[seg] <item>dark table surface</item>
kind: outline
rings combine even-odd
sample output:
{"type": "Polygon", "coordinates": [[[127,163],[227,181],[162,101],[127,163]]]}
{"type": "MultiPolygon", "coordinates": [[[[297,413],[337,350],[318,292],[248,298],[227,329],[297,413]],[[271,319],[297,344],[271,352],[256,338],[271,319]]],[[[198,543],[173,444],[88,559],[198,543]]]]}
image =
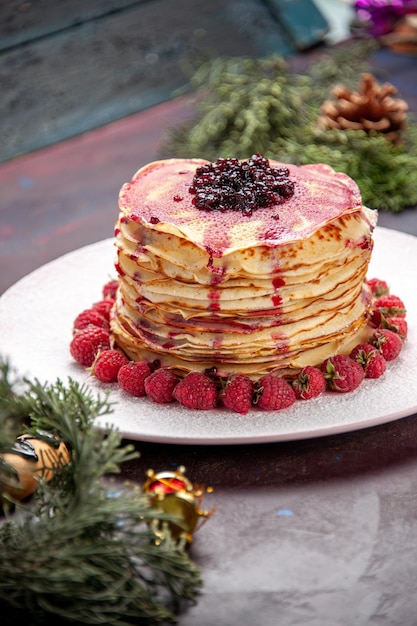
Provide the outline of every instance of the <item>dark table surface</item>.
{"type": "MultiPolygon", "coordinates": [[[[353,432],[306,440],[252,445],[201,446],[169,445],[135,441],[140,458],[126,465],[122,474],[141,483],[148,468],[160,471],[185,465],[189,479],[213,487],[215,492],[205,497],[204,507],[215,506],[216,514],[196,533],[190,554],[202,571],[204,590],[197,604],[180,616],[180,626],[293,626],[350,626],[354,625],[417,626],[416,578],[417,574],[417,415],[412,415],[393,422],[353,432]]],[[[177,123],[192,115],[186,100],[179,98],[45,149],[0,165],[0,292],[37,267],[69,251],[112,236],[119,188],[139,167],[157,156],[158,146],[167,125],[177,123]]],[[[379,225],[417,235],[417,212],[412,208],[400,214],[381,213],[379,225]]],[[[410,60],[397,55],[386,60],[396,65],[395,73],[410,60]]],[[[409,70],[410,97],[415,99],[415,83],[409,70]]]]}

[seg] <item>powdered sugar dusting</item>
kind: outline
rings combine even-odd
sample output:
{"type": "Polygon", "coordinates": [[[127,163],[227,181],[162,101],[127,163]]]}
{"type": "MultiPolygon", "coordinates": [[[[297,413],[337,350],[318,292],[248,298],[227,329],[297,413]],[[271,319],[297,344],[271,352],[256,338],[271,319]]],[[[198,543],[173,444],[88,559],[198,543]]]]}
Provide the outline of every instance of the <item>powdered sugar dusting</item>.
{"type": "Polygon", "coordinates": [[[409,334],[399,359],[388,365],[386,375],[377,380],[367,380],[353,393],[342,395],[328,392],[313,401],[297,401],[291,408],[278,412],[251,411],[246,415],[238,415],[223,409],[204,411],[187,410],[176,404],[160,406],[147,399],[129,397],[115,386],[102,385],[73,361],[69,352],[73,320],[82,309],[101,299],[101,287],[113,276],[114,240],[109,239],[68,254],[40,268],[17,283],[0,297],[0,326],[2,333],[2,356],[10,358],[11,363],[21,374],[51,382],[59,378],[64,382],[70,377],[88,385],[95,392],[111,391],[110,399],[114,402],[113,413],[100,419],[100,426],[110,422],[126,437],[140,440],[187,444],[232,444],[290,440],[350,431],[386,422],[412,414],[417,411],[417,387],[414,380],[417,367],[417,330],[413,323],[417,316],[417,293],[413,286],[413,278],[408,259],[417,255],[417,237],[377,227],[374,234],[375,245],[369,275],[387,280],[392,292],[404,300],[408,310],[409,334]],[[27,324],[27,310],[31,310],[31,325],[27,324]],[[49,317],[45,321],[45,309],[49,317]]]}

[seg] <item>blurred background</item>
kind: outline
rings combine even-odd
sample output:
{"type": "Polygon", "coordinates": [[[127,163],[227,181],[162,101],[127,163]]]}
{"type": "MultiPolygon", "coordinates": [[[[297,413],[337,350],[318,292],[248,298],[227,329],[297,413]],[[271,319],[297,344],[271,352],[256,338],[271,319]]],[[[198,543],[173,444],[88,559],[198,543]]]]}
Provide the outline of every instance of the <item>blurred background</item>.
{"type": "Polygon", "coordinates": [[[223,56],[263,57],[272,54],[289,55],[343,40],[349,36],[349,26],[353,16],[352,2],[340,0],[62,0],[33,0],[27,3],[20,0],[1,0],[0,7],[0,162],[55,143],[168,100],[187,86],[191,74],[200,62],[223,56]]]}

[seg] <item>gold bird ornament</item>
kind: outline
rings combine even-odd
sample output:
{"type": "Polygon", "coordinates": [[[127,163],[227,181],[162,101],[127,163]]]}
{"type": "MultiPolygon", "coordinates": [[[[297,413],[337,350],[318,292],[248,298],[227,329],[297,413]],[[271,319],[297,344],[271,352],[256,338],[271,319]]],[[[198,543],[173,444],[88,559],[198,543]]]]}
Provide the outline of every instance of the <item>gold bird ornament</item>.
{"type": "MultiPolygon", "coordinates": [[[[181,465],[177,470],[155,473],[151,468],[147,473],[147,479],[142,490],[151,496],[150,500],[153,507],[164,513],[178,517],[178,523],[171,522],[167,525],[174,540],[184,538],[188,543],[192,543],[194,532],[214,513],[214,509],[206,510],[200,509],[204,492],[212,493],[212,488],[205,489],[201,485],[193,484],[185,475],[185,468],[181,465]]],[[[154,528],[156,536],[163,533],[163,524],[157,523],[154,528]]]]}
{"type": "Polygon", "coordinates": [[[18,437],[9,452],[0,453],[0,501],[9,500],[20,501],[25,499],[36,491],[40,480],[51,481],[57,469],[70,460],[69,452],[65,443],[56,439],[51,436],[48,442],[28,434],[23,434],[18,437]]]}

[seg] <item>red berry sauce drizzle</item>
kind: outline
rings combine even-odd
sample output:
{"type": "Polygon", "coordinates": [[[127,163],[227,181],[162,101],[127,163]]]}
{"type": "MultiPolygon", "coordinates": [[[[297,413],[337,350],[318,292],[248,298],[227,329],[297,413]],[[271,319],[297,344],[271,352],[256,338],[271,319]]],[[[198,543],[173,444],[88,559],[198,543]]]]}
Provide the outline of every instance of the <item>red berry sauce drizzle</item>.
{"type": "MultiPolygon", "coordinates": [[[[270,385],[280,374],[268,374],[255,381],[250,381],[247,376],[231,374],[226,381],[218,377],[216,365],[200,373],[192,372],[184,378],[172,374],[177,380],[169,393],[152,384],[151,374],[159,369],[164,369],[158,359],[152,363],[136,362],[135,366],[140,368],[143,380],[137,377],[133,389],[129,390],[124,383],[122,375],[126,369],[132,367],[133,361],[123,364],[114,381],[124,391],[138,397],[147,396],[151,401],[159,403],[179,402],[189,409],[207,409],[215,406],[225,408],[231,411],[245,414],[251,410],[279,410],[288,407],[297,400],[307,400],[316,397],[326,390],[340,392],[353,391],[366,378],[378,378],[384,374],[388,362],[394,361],[399,355],[407,335],[406,309],[400,297],[390,294],[385,282],[378,279],[366,280],[372,294],[372,304],[369,325],[373,331],[367,343],[355,346],[349,356],[332,356],[316,366],[308,366],[291,376],[282,377],[285,389],[286,404],[278,403],[281,393],[259,403],[266,381],[270,385]],[[334,385],[336,360],[341,358],[357,370],[359,364],[363,371],[355,384],[343,389],[334,385]],[[190,383],[184,396],[185,400],[180,400],[174,392],[178,384],[189,377],[190,383]],[[385,295],[381,296],[379,292],[380,285],[384,285],[385,295]],[[253,390],[242,395],[242,387],[253,390]],[[195,383],[196,374],[200,380],[196,388],[195,383]],[[210,392],[207,399],[207,384],[210,392]]],[[[110,309],[107,305],[115,301],[117,281],[111,281],[102,287],[103,300],[92,305],[91,309],[81,312],[74,321],[73,336],[70,346],[71,356],[82,366],[87,367],[100,382],[109,382],[99,375],[100,354],[110,357],[109,352],[121,352],[116,345],[112,347],[114,341],[109,328],[110,309]],[[89,314],[91,322],[86,326],[77,324],[89,314]],[[101,332],[105,342],[98,344],[96,334],[101,332]],[[90,315],[99,311],[102,318],[101,322],[97,321],[97,315],[90,315]],[[86,362],[86,353],[90,360],[86,362]]]]}
{"type": "Polygon", "coordinates": [[[245,161],[240,161],[235,158],[220,158],[215,162],[198,167],[189,191],[194,194],[193,203],[198,209],[209,211],[219,211],[223,212],[228,210],[241,211],[242,215],[251,216],[255,210],[283,203],[288,198],[294,194],[294,182],[289,179],[289,170],[285,167],[276,168],[271,166],[268,159],[258,153],[245,161]]]}

